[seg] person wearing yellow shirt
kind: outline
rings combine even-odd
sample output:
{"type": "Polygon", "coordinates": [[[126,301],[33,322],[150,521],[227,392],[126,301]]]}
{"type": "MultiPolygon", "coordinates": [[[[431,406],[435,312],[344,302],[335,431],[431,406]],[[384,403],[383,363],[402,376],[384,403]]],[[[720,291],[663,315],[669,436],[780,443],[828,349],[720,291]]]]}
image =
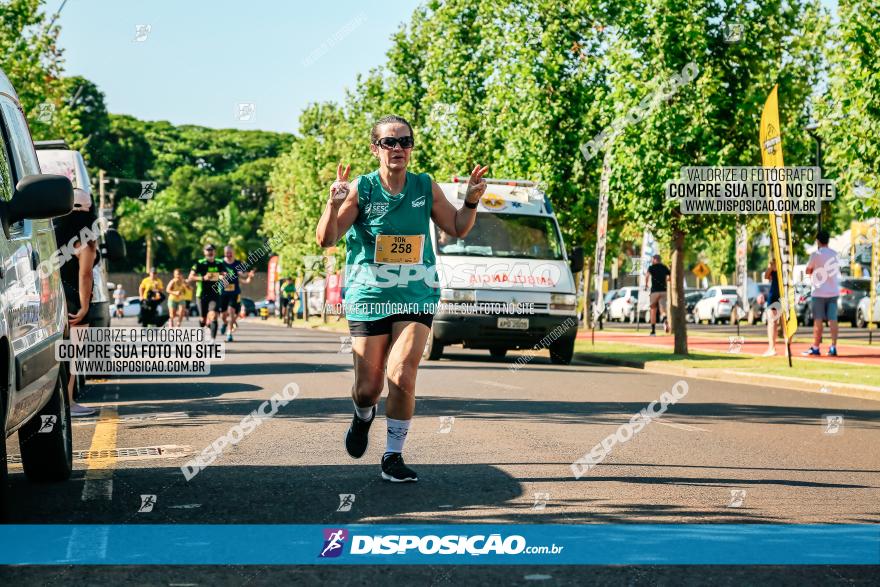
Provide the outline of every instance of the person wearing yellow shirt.
{"type": "Polygon", "coordinates": [[[171,320],[171,327],[182,326],[186,309],[186,303],[184,299],[185,289],[190,289],[187,285],[183,277],[180,269],[175,269],[173,273],[173,278],[169,283],[167,287],[169,315],[171,320]]]}
{"type": "Polygon", "coordinates": [[[156,291],[161,292],[165,289],[162,280],[157,275],[156,268],[150,268],[149,275],[142,280],[139,287],[139,296],[141,300],[147,299],[148,296],[151,291],[156,291]]]}
{"type": "Polygon", "coordinates": [[[184,319],[187,319],[190,315],[190,310],[194,295],[194,289],[184,278],[183,283],[183,293],[182,298],[184,302],[185,309],[184,310],[184,319]]]}

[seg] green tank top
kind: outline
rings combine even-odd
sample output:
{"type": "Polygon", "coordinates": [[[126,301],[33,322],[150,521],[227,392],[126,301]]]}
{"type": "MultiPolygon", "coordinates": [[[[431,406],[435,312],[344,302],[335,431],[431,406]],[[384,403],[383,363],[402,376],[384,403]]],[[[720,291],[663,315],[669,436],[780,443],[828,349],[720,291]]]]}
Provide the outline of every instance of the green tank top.
{"type": "MultiPolygon", "coordinates": [[[[437,281],[435,256],[429,232],[432,203],[432,182],[428,174],[415,174],[407,172],[404,190],[393,197],[381,186],[378,170],[358,178],[358,216],[346,235],[347,253],[344,298],[344,307],[347,320],[366,321],[377,320],[393,314],[420,312],[434,313],[439,297],[439,285],[437,281]],[[375,258],[377,239],[380,235],[397,236],[423,235],[421,263],[407,264],[377,263],[375,258]]],[[[382,245],[387,250],[390,239],[382,239],[382,245]]]]}

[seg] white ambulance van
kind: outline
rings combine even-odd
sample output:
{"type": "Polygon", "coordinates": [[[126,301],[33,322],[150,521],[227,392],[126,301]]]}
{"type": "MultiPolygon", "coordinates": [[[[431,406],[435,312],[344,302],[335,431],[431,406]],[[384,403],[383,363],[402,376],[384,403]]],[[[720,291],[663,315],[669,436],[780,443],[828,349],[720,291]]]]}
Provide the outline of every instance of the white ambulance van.
{"type": "MultiPolygon", "coordinates": [[[[475,225],[466,238],[455,238],[431,224],[432,238],[437,259],[437,277],[441,290],[440,308],[435,316],[425,355],[430,360],[440,359],[446,345],[461,344],[467,348],[488,349],[493,357],[502,358],[509,349],[548,349],[553,364],[571,363],[577,330],[576,285],[573,275],[583,269],[583,248],[575,247],[568,254],[549,198],[534,182],[519,180],[487,179],[488,188],[478,205],[475,225]]],[[[455,177],[452,182],[439,184],[448,200],[457,208],[462,208],[468,178],[455,177]]]]}

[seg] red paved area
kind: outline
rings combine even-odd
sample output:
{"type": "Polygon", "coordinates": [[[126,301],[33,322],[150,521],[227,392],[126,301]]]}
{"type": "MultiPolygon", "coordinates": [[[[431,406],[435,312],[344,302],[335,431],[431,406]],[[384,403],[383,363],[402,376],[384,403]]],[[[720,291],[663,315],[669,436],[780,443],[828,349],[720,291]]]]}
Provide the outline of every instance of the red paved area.
{"type": "MultiPolygon", "coordinates": [[[[822,357],[803,357],[800,353],[809,349],[810,341],[805,337],[798,337],[792,345],[792,351],[795,359],[802,360],[843,362],[857,364],[880,365],[880,342],[874,346],[856,345],[847,345],[843,340],[838,346],[839,357],[830,357],[826,355],[830,340],[826,335],[825,342],[821,347],[822,357]]],[[[673,337],[659,330],[656,336],[649,336],[647,332],[635,333],[608,332],[596,330],[595,335],[597,341],[610,342],[668,348],[673,348],[673,337]]],[[[733,351],[738,345],[723,338],[688,336],[688,347],[691,352],[707,351],[725,353],[733,351]]],[[[747,338],[740,345],[739,354],[759,356],[767,349],[766,339],[747,338]]],[[[785,349],[781,339],[777,344],[777,356],[784,357],[785,349]]],[[[579,332],[576,338],[590,340],[591,336],[590,330],[579,332]]]]}

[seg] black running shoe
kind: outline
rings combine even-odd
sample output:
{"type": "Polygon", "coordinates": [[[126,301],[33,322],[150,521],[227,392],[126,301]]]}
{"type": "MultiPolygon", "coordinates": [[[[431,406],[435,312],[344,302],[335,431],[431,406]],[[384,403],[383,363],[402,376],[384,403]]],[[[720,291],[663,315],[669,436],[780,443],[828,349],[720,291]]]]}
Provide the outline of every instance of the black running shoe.
{"type": "Polygon", "coordinates": [[[416,472],[406,466],[401,453],[386,453],[383,457],[381,466],[382,470],[381,476],[385,480],[393,482],[416,482],[418,479],[416,472]]]}
{"type": "Polygon", "coordinates": [[[376,412],[376,406],[373,406],[370,420],[361,420],[355,413],[350,427],[347,432],[345,438],[345,443],[346,449],[349,455],[354,458],[361,458],[366,451],[368,444],[368,433],[371,425],[375,418],[376,412]]]}

